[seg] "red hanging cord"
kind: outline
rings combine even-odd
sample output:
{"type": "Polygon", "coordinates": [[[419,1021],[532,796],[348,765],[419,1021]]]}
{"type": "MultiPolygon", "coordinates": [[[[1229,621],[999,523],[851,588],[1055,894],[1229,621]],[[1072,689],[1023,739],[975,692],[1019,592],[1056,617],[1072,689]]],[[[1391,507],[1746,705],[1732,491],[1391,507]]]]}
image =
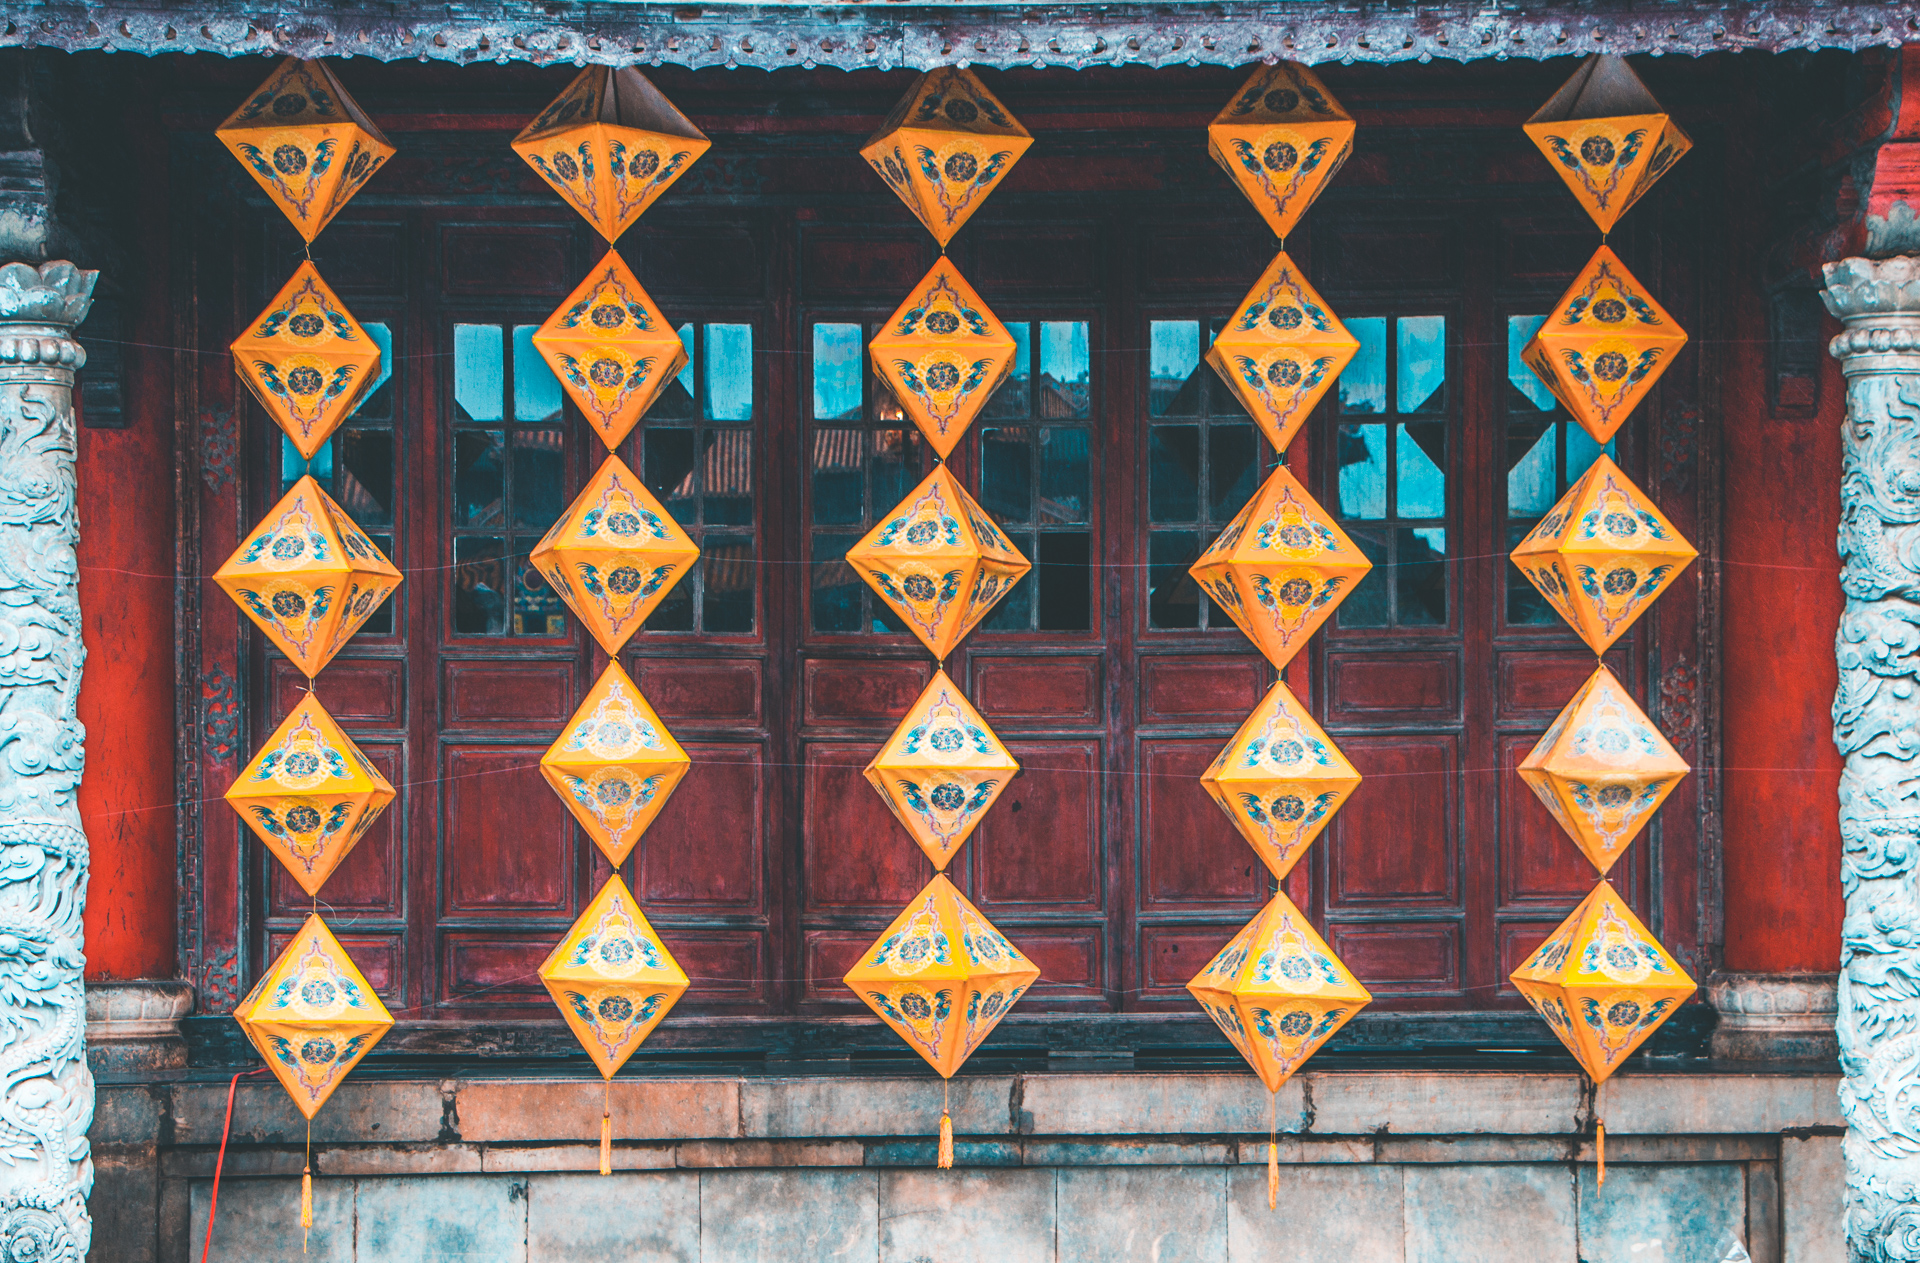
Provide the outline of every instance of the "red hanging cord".
{"type": "Polygon", "coordinates": [[[221,1173],[231,1127],[238,1078],[264,1073],[265,1067],[256,1068],[235,1074],[230,1082],[223,1131],[210,1198],[209,1215],[205,1243],[203,1247],[202,1263],[208,1263],[215,1221],[221,1173]]]}

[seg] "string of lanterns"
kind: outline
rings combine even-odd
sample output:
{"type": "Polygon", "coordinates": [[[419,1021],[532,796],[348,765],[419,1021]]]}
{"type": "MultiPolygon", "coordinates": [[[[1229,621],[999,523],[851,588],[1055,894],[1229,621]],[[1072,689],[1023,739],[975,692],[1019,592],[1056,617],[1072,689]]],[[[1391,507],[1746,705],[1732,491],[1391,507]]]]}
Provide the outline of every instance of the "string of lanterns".
{"type": "MultiPolygon", "coordinates": [[[[1693,981],[1620,897],[1605,876],[1689,768],[1602,661],[1519,766],[1520,775],[1602,877],[1592,892],[1509,977],[1596,1084],[1597,1184],[1605,1183],[1605,1130],[1599,1105],[1600,1085],[1697,989],[1693,981]]],[[[1692,145],[1625,61],[1618,56],[1596,55],[1587,60],[1523,128],[1602,231],[1602,244],[1523,350],[1522,359],[1599,445],[1608,443],[1686,343],[1686,335],[1604,242],[1612,226],[1692,145]]],[[[1698,553],[1604,452],[1512,552],[1512,561],[1600,659],[1698,553]]]]}

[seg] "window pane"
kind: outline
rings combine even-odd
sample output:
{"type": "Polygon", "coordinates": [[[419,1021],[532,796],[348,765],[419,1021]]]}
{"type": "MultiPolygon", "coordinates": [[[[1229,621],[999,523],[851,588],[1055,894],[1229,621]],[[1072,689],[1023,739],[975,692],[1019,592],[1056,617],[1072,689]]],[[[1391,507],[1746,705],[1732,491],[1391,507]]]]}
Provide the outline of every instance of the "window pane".
{"type": "Polygon", "coordinates": [[[1085,322],[1046,322],[1041,324],[1041,389],[1038,412],[1045,419],[1065,419],[1084,418],[1089,415],[1089,364],[1088,327],[1085,322]]]}
{"type": "Polygon", "coordinates": [[[1081,631],[1091,629],[1091,590],[1090,535],[1084,532],[1059,532],[1039,535],[1037,567],[1017,589],[1031,586],[1034,577],[1038,576],[1039,628],[1051,631],[1081,631]]]}
{"type": "Polygon", "coordinates": [[[695,388],[694,349],[694,324],[688,323],[680,326],[677,332],[688,357],[686,364],[646,411],[648,420],[691,420],[695,414],[693,398],[695,388]]]}
{"type": "Polygon", "coordinates": [[[500,326],[460,324],[454,328],[454,395],[462,414],[461,421],[498,422],[504,418],[504,336],[500,326]]]}
{"type": "Polygon", "coordinates": [[[1030,344],[1031,325],[1026,322],[1016,322],[1005,326],[1015,342],[1015,354],[1009,376],[990,398],[981,414],[983,419],[1025,419],[1029,414],[1031,375],[1030,344]]]}
{"type": "Polygon", "coordinates": [[[524,432],[516,431],[513,436],[513,520],[516,527],[544,532],[560,517],[566,504],[564,481],[564,432],[557,428],[524,432]]]}
{"type": "Polygon", "coordinates": [[[505,538],[498,537],[458,537],[454,540],[453,595],[453,625],[456,634],[502,635],[507,631],[509,603],[505,538]]]}
{"type": "Polygon", "coordinates": [[[1190,522],[1198,519],[1199,501],[1199,456],[1200,432],[1197,426],[1168,425],[1151,427],[1149,442],[1149,515],[1152,522],[1190,522]]]}
{"type": "MultiPolygon", "coordinates": [[[[1556,624],[1559,616],[1518,567],[1509,560],[1504,568],[1506,584],[1506,622],[1512,626],[1556,624]]],[[[1506,534],[1507,550],[1509,554],[1534,527],[1534,520],[1509,522],[1506,534]]]]}
{"type": "Polygon", "coordinates": [[[886,513],[906,498],[921,479],[920,454],[925,441],[916,427],[882,429],[874,433],[872,512],[876,517],[886,513]]]}
{"type": "Polygon", "coordinates": [[[1029,427],[997,427],[982,430],[980,445],[980,504],[990,515],[1004,525],[1030,522],[1032,490],[1032,451],[1029,427]]]}
{"type": "Polygon", "coordinates": [[[752,467],[753,434],[749,429],[729,429],[707,431],[702,467],[703,497],[703,518],[707,525],[752,525],[754,518],[752,467]]]}
{"type": "Polygon", "coordinates": [[[281,483],[283,495],[300,478],[311,475],[325,486],[330,484],[333,477],[334,445],[331,439],[321,445],[311,460],[303,459],[289,436],[281,432],[281,483]]]}
{"type": "MultiPolygon", "coordinates": [[[[986,630],[1001,632],[1023,632],[1031,630],[1033,605],[1041,580],[1037,567],[1028,572],[995,606],[982,625],[986,630]]],[[[1009,539],[1031,563],[1035,559],[1034,535],[1024,532],[1008,532],[1009,539]]]]}
{"type": "Polygon", "coordinates": [[[1446,489],[1444,472],[1446,427],[1444,422],[1416,422],[1399,424],[1396,440],[1397,507],[1396,516],[1402,519],[1443,518],[1446,513],[1446,489]]]}
{"type": "Polygon", "coordinates": [[[514,634],[534,636],[565,636],[569,634],[569,613],[558,595],[530,560],[530,554],[539,541],[539,536],[524,536],[514,539],[511,566],[518,578],[512,596],[514,634]]]}
{"type": "Polygon", "coordinates": [[[391,526],[394,480],[394,436],[392,431],[348,429],[339,432],[317,456],[331,458],[333,449],[338,447],[340,468],[334,473],[332,495],[362,529],[391,526]]]}
{"type": "Polygon", "coordinates": [[[701,564],[703,572],[702,629],[707,634],[745,634],[754,631],[756,571],[751,540],[744,537],[709,537],[703,544],[701,564]]]}
{"type": "Polygon", "coordinates": [[[1615,439],[1611,439],[1603,447],[1595,442],[1583,427],[1574,422],[1560,422],[1566,434],[1567,464],[1565,486],[1569,487],[1582,476],[1602,452],[1612,458],[1616,458],[1615,439]]]}
{"type": "Polygon", "coordinates": [[[743,324],[710,324],[705,327],[705,353],[706,417],[718,421],[747,421],[753,417],[753,363],[752,326],[743,324]]]}
{"type": "Polygon", "coordinates": [[[1198,415],[1200,383],[1197,372],[1200,361],[1200,327],[1198,321],[1153,321],[1150,325],[1150,356],[1149,409],[1152,416],[1198,415]]]}
{"type": "Polygon", "coordinates": [[[459,430],[454,435],[455,456],[453,496],[453,523],[456,527],[497,526],[505,521],[504,434],[496,430],[459,430]]]}
{"type": "Polygon", "coordinates": [[[681,524],[692,524],[698,520],[698,505],[695,477],[695,434],[692,429],[677,427],[648,427],[642,434],[642,478],[648,489],[681,524]]]}
{"type": "Polygon", "coordinates": [[[1156,532],[1149,536],[1149,626],[1156,628],[1199,628],[1199,586],[1186,571],[1198,557],[1201,547],[1199,535],[1189,532],[1156,532]]]}
{"type": "Polygon", "coordinates": [[[514,327],[514,411],[516,420],[538,422],[551,420],[559,416],[562,403],[562,389],[557,379],[532,343],[531,338],[539,326],[522,325],[514,327]]]}
{"type": "Polygon", "coordinates": [[[1381,317],[1363,317],[1345,321],[1347,329],[1359,342],[1359,349],[1339,377],[1339,401],[1341,411],[1352,413],[1383,413],[1386,409],[1386,319],[1381,317]]]}
{"type": "Polygon", "coordinates": [[[826,525],[853,525],[863,523],[864,450],[867,436],[865,431],[854,429],[819,429],[813,433],[812,488],[812,516],[815,523],[826,525]]]}
{"type": "Polygon", "coordinates": [[[818,323],[813,330],[813,416],[819,420],[857,420],[861,414],[861,382],[864,366],[861,325],[855,324],[836,324],[818,323]]]}
{"type": "Polygon", "coordinates": [[[1396,323],[1397,355],[1396,382],[1396,409],[1402,413],[1437,410],[1445,407],[1446,343],[1446,321],[1444,316],[1401,317],[1396,323]]]}
{"type": "Polygon", "coordinates": [[[1257,468],[1257,437],[1253,425],[1216,424],[1210,428],[1208,435],[1209,520],[1218,523],[1229,521],[1252,497],[1256,486],[1257,468]]]}
{"type": "Polygon", "coordinates": [[[1552,411],[1556,405],[1553,396],[1546,386],[1521,359],[1522,350],[1545,321],[1545,315],[1515,315],[1508,318],[1508,381],[1539,411],[1552,411]]]}
{"type": "Polygon", "coordinates": [[[1389,625],[1388,554],[1384,534],[1380,531],[1348,528],[1346,532],[1355,544],[1373,564],[1373,569],[1366,574],[1339,606],[1336,613],[1338,625],[1344,628],[1384,627],[1389,625]]]}
{"type": "Polygon", "coordinates": [[[1441,625],[1447,621],[1445,576],[1446,530],[1436,528],[1401,528],[1396,532],[1397,563],[1395,571],[1398,624],[1403,625],[1441,625]]]}
{"type": "Polygon", "coordinates": [[[1557,424],[1517,416],[1507,423],[1507,516],[1537,518],[1545,514],[1557,498],[1556,467],[1557,424]]]}
{"type": "Polygon", "coordinates": [[[391,331],[386,323],[379,322],[366,322],[362,326],[381,353],[379,367],[366,396],[348,417],[349,421],[358,420],[363,422],[385,420],[391,417],[392,401],[391,391],[383,393],[383,388],[393,375],[394,359],[391,331]]]}
{"type": "Polygon", "coordinates": [[[1040,480],[1038,514],[1043,522],[1084,522],[1088,520],[1090,501],[1090,485],[1088,432],[1078,427],[1045,427],[1040,432],[1040,480]]]}
{"type": "Polygon", "coordinates": [[[1382,424],[1348,424],[1339,426],[1338,510],[1341,517],[1349,519],[1383,519],[1386,515],[1387,427],[1382,424]]]}
{"type": "Polygon", "coordinates": [[[643,630],[654,632],[689,632],[694,630],[694,597],[705,562],[702,557],[684,574],[644,621],[643,630]]]}
{"type": "Polygon", "coordinates": [[[861,630],[861,595],[864,584],[845,560],[846,550],[858,541],[859,536],[848,534],[816,534],[812,539],[811,562],[811,601],[813,630],[817,632],[857,632],[861,630]]]}

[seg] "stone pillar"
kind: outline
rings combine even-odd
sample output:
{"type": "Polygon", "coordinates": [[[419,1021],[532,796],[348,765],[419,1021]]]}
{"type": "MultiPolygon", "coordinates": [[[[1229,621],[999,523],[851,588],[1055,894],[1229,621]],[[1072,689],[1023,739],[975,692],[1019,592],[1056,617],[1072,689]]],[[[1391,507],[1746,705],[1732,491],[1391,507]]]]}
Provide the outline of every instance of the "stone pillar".
{"type": "Polygon", "coordinates": [[[1709,978],[1706,990],[1719,1019],[1711,1038],[1711,1055],[1717,1059],[1748,1061],[1822,1061],[1835,1057],[1837,985],[1834,974],[1720,973],[1709,978]]]}
{"type": "Polygon", "coordinates": [[[93,1181],[87,1134],[94,1110],[94,1085],[84,1055],[82,911],[88,876],[88,848],[75,799],[85,755],[76,704],[84,658],[77,594],[74,375],[86,357],[71,332],[87,313],[97,273],[55,263],[0,265],[0,1260],[79,1263],[89,1251],[90,1222],[84,1201],[93,1181]]]}

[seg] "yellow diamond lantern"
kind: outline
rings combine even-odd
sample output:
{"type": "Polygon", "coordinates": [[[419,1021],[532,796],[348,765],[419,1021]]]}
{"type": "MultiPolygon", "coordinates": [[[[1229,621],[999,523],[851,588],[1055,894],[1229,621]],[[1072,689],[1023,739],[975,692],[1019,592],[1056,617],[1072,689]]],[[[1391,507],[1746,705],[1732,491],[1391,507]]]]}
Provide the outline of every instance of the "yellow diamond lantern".
{"type": "Polygon", "coordinates": [[[616,873],[606,884],[537,972],[571,1028],[604,1077],[611,1078],[653,1030],[688,988],[689,980],[641,912],[630,891],[616,873]]]}
{"type": "Polygon", "coordinates": [[[1204,787],[1277,878],[1283,878],[1362,779],[1284,684],[1278,681],[1201,778],[1204,787]]]}
{"type": "Polygon", "coordinates": [[[1602,455],[1513,551],[1510,558],[1597,655],[1605,652],[1698,553],[1609,457],[1602,455]]]}
{"type": "Polygon", "coordinates": [[[1522,359],[1597,442],[1606,444],[1665,371],[1688,338],[1607,246],[1601,246],[1522,351],[1522,359]]]}
{"type": "Polygon", "coordinates": [[[1242,929],[1188,985],[1188,989],[1256,1071],[1269,1091],[1275,1091],[1372,997],[1313,930],[1305,915],[1283,895],[1278,895],[1242,929]]]}
{"type": "Polygon", "coordinates": [[[1190,568],[1190,573],[1276,667],[1284,666],[1373,565],[1282,465],[1190,568]]]}
{"type": "Polygon", "coordinates": [[[941,662],[1030,568],[1029,563],[962,487],[943,463],[888,515],[887,519],[847,551],[846,560],[900,616],[941,662]]]}
{"type": "Polygon", "coordinates": [[[213,577],[256,625],[310,678],[317,674],[401,582],[401,574],[311,476],[303,477],[262,520],[213,577]]]}
{"type": "Polygon", "coordinates": [[[710,147],[711,141],[636,69],[589,66],[512,141],[512,148],[612,243],[710,147]]]}
{"type": "Polygon", "coordinates": [[[944,1077],[952,1076],[1040,973],[942,874],[937,874],[845,976],[844,982],[944,1077]]]}
{"type": "Polygon", "coordinates": [[[225,793],[226,800],[310,896],[315,894],[393,799],[396,791],[310,693],[289,714],[225,793]]]}
{"type": "Polygon", "coordinates": [[[1284,239],[1349,155],[1356,125],[1318,78],[1303,64],[1284,62],[1258,69],[1208,127],[1209,153],[1256,207],[1276,234],[1284,239]]]}
{"type": "Polygon", "coordinates": [[[865,776],[936,867],[942,871],[1020,766],[943,670],[938,670],[887,742],[865,769],[865,776]]]}
{"type": "Polygon", "coordinates": [[[1314,407],[1358,350],[1358,341],[1336,317],[1284,251],[1275,259],[1216,337],[1206,359],[1256,421],[1274,450],[1283,452],[1314,407]]]}
{"type": "Polygon", "coordinates": [[[265,83],[215,131],[219,140],[235,155],[308,243],[395,151],[394,147],[350,97],[324,63],[288,57],[265,83]]]}
{"type": "Polygon", "coordinates": [[[380,350],[325,283],[310,260],[302,263],[287,284],[231,345],[236,371],[248,388],[305,458],[311,458],[354,410],[379,376],[380,350]]]}
{"type": "Polygon", "coordinates": [[[687,771],[691,761],[616,660],[611,662],[541,761],[541,771],[614,868],[619,869],[687,771]]]}
{"type": "Polygon", "coordinates": [[[1013,366],[1017,343],[944,254],[871,342],[869,349],[874,372],[887,382],[897,400],[940,457],[946,458],[1013,366]]]}
{"type": "Polygon", "coordinates": [[[943,66],[922,75],[861,150],[862,156],[944,247],[1032,143],[1031,137],[969,69],[943,66]]]}
{"type": "Polygon", "coordinates": [[[316,914],[309,917],[289,944],[235,1010],[235,1018],[304,1116],[311,1119],[346,1075],[389,1030],[394,1020],[337,940],[316,914]]]}
{"type": "Polygon", "coordinates": [[[1604,876],[1690,768],[1654,726],[1611,672],[1602,664],[1568,704],[1519,767],[1521,777],[1604,876]]]}
{"type": "Polygon", "coordinates": [[[1523,128],[1604,233],[1691,148],[1690,138],[1671,119],[1625,60],[1617,55],[1593,55],[1526,123],[1523,128]]]}
{"type": "Polygon", "coordinates": [[[531,552],[531,561],[611,657],[616,654],[699,555],[697,547],[625,464],[610,454],[586,488],[531,552]]]}
{"type": "Polygon", "coordinates": [[[682,341],[617,253],[610,250],[591,273],[531,337],[534,345],[609,449],[617,448],[658,395],[688,362],[682,341]]]}
{"type": "Polygon", "coordinates": [[[1608,883],[1603,881],[1510,978],[1597,1084],[1604,1081],[1696,990],[1694,981],[1652,936],[1608,883]]]}

